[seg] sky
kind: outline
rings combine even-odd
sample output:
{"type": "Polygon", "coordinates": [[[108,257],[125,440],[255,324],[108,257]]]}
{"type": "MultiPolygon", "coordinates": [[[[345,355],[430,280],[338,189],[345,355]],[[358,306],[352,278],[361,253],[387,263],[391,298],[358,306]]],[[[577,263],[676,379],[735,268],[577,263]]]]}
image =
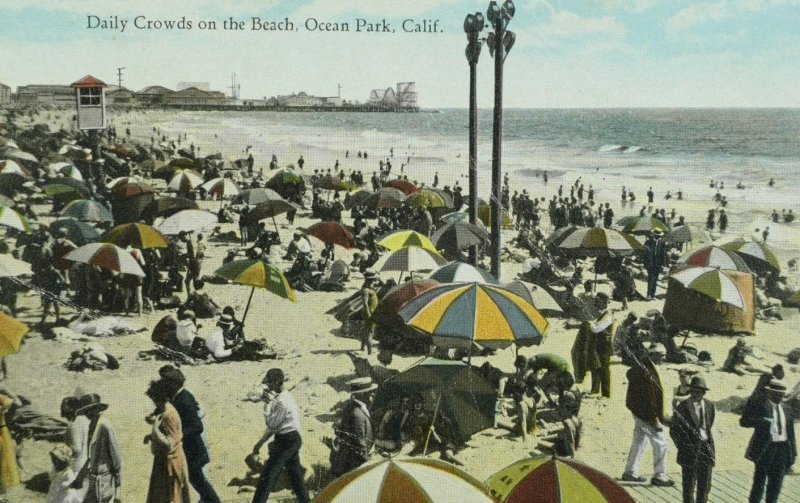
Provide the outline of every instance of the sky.
{"type": "MultiPolygon", "coordinates": [[[[182,81],[209,82],[212,89],[228,92],[234,72],[243,98],[260,98],[302,91],[315,95],[336,96],[338,84],[344,99],[366,102],[371,89],[394,87],[398,82],[415,81],[422,108],[462,108],[468,105],[468,67],[464,53],[467,40],[462,26],[466,13],[487,11],[488,1],[458,0],[235,0],[0,0],[0,81],[13,88],[27,84],[68,84],[89,73],[111,84],[117,84],[117,67],[123,67],[123,86],[136,90],[155,84],[173,89],[182,81]],[[192,23],[191,29],[139,29],[133,25],[138,16],[138,23],[184,19],[192,23]],[[252,18],[277,22],[289,18],[296,31],[253,30],[252,18]],[[384,19],[392,33],[356,32],[358,18],[381,27],[384,19]],[[423,21],[436,22],[437,32],[405,32],[423,21]],[[244,23],[244,30],[225,30],[222,22],[230,18],[244,23]],[[348,26],[350,31],[327,32],[309,29],[327,23],[330,28],[348,26]],[[124,31],[112,24],[115,19],[128,21],[124,31]],[[216,29],[200,29],[201,22],[215,22],[216,29]],[[101,21],[113,25],[109,28],[95,27],[101,21]]],[[[504,107],[559,108],[590,107],[799,107],[800,98],[800,0],[519,0],[508,28],[516,34],[516,42],[504,61],[504,107]]],[[[485,44],[478,65],[478,102],[481,107],[493,106],[494,62],[485,44]]]]}

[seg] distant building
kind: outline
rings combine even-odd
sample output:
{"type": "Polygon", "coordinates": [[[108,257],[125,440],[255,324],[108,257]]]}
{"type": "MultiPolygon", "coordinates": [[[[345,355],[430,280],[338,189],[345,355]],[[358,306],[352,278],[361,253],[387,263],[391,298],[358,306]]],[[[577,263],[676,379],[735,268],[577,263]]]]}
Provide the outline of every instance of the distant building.
{"type": "Polygon", "coordinates": [[[176,87],[176,91],[181,91],[190,88],[194,88],[198,89],[202,91],[210,91],[210,82],[179,82],[176,87]]]}
{"type": "Polygon", "coordinates": [[[106,104],[109,106],[117,106],[130,107],[139,105],[139,101],[134,99],[134,92],[126,88],[114,85],[110,85],[105,92],[106,98],[106,104]]]}
{"type": "Polygon", "coordinates": [[[20,104],[34,106],[75,107],[75,91],[68,85],[27,85],[17,87],[17,100],[20,104]]]}
{"type": "Polygon", "coordinates": [[[0,82],[0,105],[8,104],[11,100],[11,87],[0,82]]]}
{"type": "Polygon", "coordinates": [[[415,82],[399,82],[396,89],[390,87],[385,89],[373,89],[370,93],[368,104],[375,106],[397,108],[418,108],[417,101],[417,95],[415,87],[415,82]]]}
{"type": "Polygon", "coordinates": [[[144,106],[162,106],[166,101],[166,97],[176,92],[162,86],[157,85],[145,87],[135,93],[134,99],[144,106]]]}
{"type": "Polygon", "coordinates": [[[225,104],[229,101],[227,97],[224,93],[217,91],[206,91],[191,87],[168,94],[164,96],[164,105],[218,105],[225,104]]]}

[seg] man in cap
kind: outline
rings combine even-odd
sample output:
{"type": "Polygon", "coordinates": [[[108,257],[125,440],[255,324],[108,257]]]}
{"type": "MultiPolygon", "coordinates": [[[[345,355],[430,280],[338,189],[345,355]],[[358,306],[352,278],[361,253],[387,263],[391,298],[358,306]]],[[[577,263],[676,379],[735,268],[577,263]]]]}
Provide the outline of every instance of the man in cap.
{"type": "Polygon", "coordinates": [[[658,279],[661,272],[667,261],[667,244],[661,229],[654,229],[644,244],[644,262],[648,276],[647,300],[652,300],[655,295],[658,279]]]}
{"type": "Polygon", "coordinates": [[[715,420],[715,408],[713,403],[704,398],[708,388],[702,376],[696,376],[691,379],[689,386],[690,397],[682,401],[676,408],[671,422],[670,435],[673,440],[678,451],[677,460],[682,469],[683,493],[683,503],[707,503],[711,484],[712,472],[715,462],[715,451],[713,435],[711,430],[715,420]]]}
{"type": "Polygon", "coordinates": [[[753,461],[755,468],[752,486],[749,498],[749,503],[761,503],[766,487],[766,503],[774,503],[778,502],[784,477],[796,460],[797,454],[794,425],[794,418],[791,409],[782,403],[787,387],[779,380],[773,378],[764,389],[766,395],[758,400],[748,401],[740,421],[740,426],[754,429],[745,455],[746,459],[753,461]]]}
{"type": "Polygon", "coordinates": [[[335,429],[337,437],[338,449],[331,454],[331,470],[335,477],[341,475],[357,468],[366,462],[369,458],[374,441],[373,431],[369,409],[372,403],[374,392],[378,386],[370,377],[360,377],[347,382],[350,388],[351,397],[344,409],[335,429]]]}
{"type": "Polygon", "coordinates": [[[299,453],[302,443],[300,433],[301,427],[299,410],[293,396],[284,389],[285,378],[282,369],[272,367],[266,374],[264,381],[269,391],[275,395],[265,407],[266,430],[254,447],[252,453],[257,455],[264,443],[273,438],[269,446],[269,457],[264,466],[252,502],[257,503],[265,503],[284,468],[286,468],[292,487],[300,503],[309,503],[310,499],[305,484],[299,453]]]}
{"type": "Polygon", "coordinates": [[[665,414],[664,409],[664,389],[657,367],[663,360],[666,355],[666,348],[661,344],[655,343],[648,350],[648,356],[637,360],[626,374],[629,383],[626,398],[626,406],[632,413],[635,424],[632,443],[622,480],[629,482],[644,483],[648,480],[637,475],[648,439],[653,448],[654,475],[651,480],[651,485],[666,487],[674,486],[674,481],[666,476],[667,442],[663,424],[665,414]]]}
{"type": "Polygon", "coordinates": [[[193,394],[184,387],[185,376],[179,369],[167,364],[159,369],[160,378],[170,385],[171,402],[180,416],[183,435],[183,447],[187,462],[189,481],[204,503],[220,503],[220,499],[204,473],[203,468],[210,463],[210,458],[204,437],[205,427],[200,406],[193,394]]]}
{"type": "Polygon", "coordinates": [[[88,447],[88,459],[77,475],[72,487],[78,489],[83,487],[84,482],[88,482],[84,503],[108,503],[118,500],[122,479],[122,461],[120,448],[115,431],[108,419],[100,414],[109,406],[101,402],[99,395],[95,394],[86,394],[81,399],[81,406],[75,414],[86,416],[90,422],[90,437],[88,447]]]}

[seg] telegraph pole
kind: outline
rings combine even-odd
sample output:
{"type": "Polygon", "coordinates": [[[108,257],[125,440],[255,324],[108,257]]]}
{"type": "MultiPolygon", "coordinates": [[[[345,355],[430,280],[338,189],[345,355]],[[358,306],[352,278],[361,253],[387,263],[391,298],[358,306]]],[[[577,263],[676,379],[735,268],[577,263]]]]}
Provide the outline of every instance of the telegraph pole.
{"type": "Polygon", "coordinates": [[[117,68],[118,74],[118,86],[121,90],[122,86],[122,79],[123,75],[122,71],[126,68],[124,67],[119,67],[117,68]]]}
{"type": "MultiPolygon", "coordinates": [[[[484,18],[482,13],[479,12],[467,15],[464,24],[464,30],[467,35],[468,43],[465,53],[469,64],[470,72],[469,97],[469,165],[468,169],[469,183],[469,222],[474,225],[477,223],[477,194],[478,190],[477,177],[477,86],[476,69],[481,49],[481,42],[478,37],[484,26],[484,18]]],[[[473,265],[477,265],[477,245],[469,247],[469,262],[473,265]]]]}

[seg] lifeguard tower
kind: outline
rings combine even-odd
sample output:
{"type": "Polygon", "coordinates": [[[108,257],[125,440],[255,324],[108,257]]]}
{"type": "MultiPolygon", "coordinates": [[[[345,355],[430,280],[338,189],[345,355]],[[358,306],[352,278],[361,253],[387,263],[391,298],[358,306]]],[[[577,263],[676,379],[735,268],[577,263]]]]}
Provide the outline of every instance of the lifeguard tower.
{"type": "Polygon", "coordinates": [[[109,86],[97,78],[87,74],[86,76],[70,85],[76,90],[76,101],[78,128],[81,130],[101,130],[106,128],[105,88],[109,86]]]}

